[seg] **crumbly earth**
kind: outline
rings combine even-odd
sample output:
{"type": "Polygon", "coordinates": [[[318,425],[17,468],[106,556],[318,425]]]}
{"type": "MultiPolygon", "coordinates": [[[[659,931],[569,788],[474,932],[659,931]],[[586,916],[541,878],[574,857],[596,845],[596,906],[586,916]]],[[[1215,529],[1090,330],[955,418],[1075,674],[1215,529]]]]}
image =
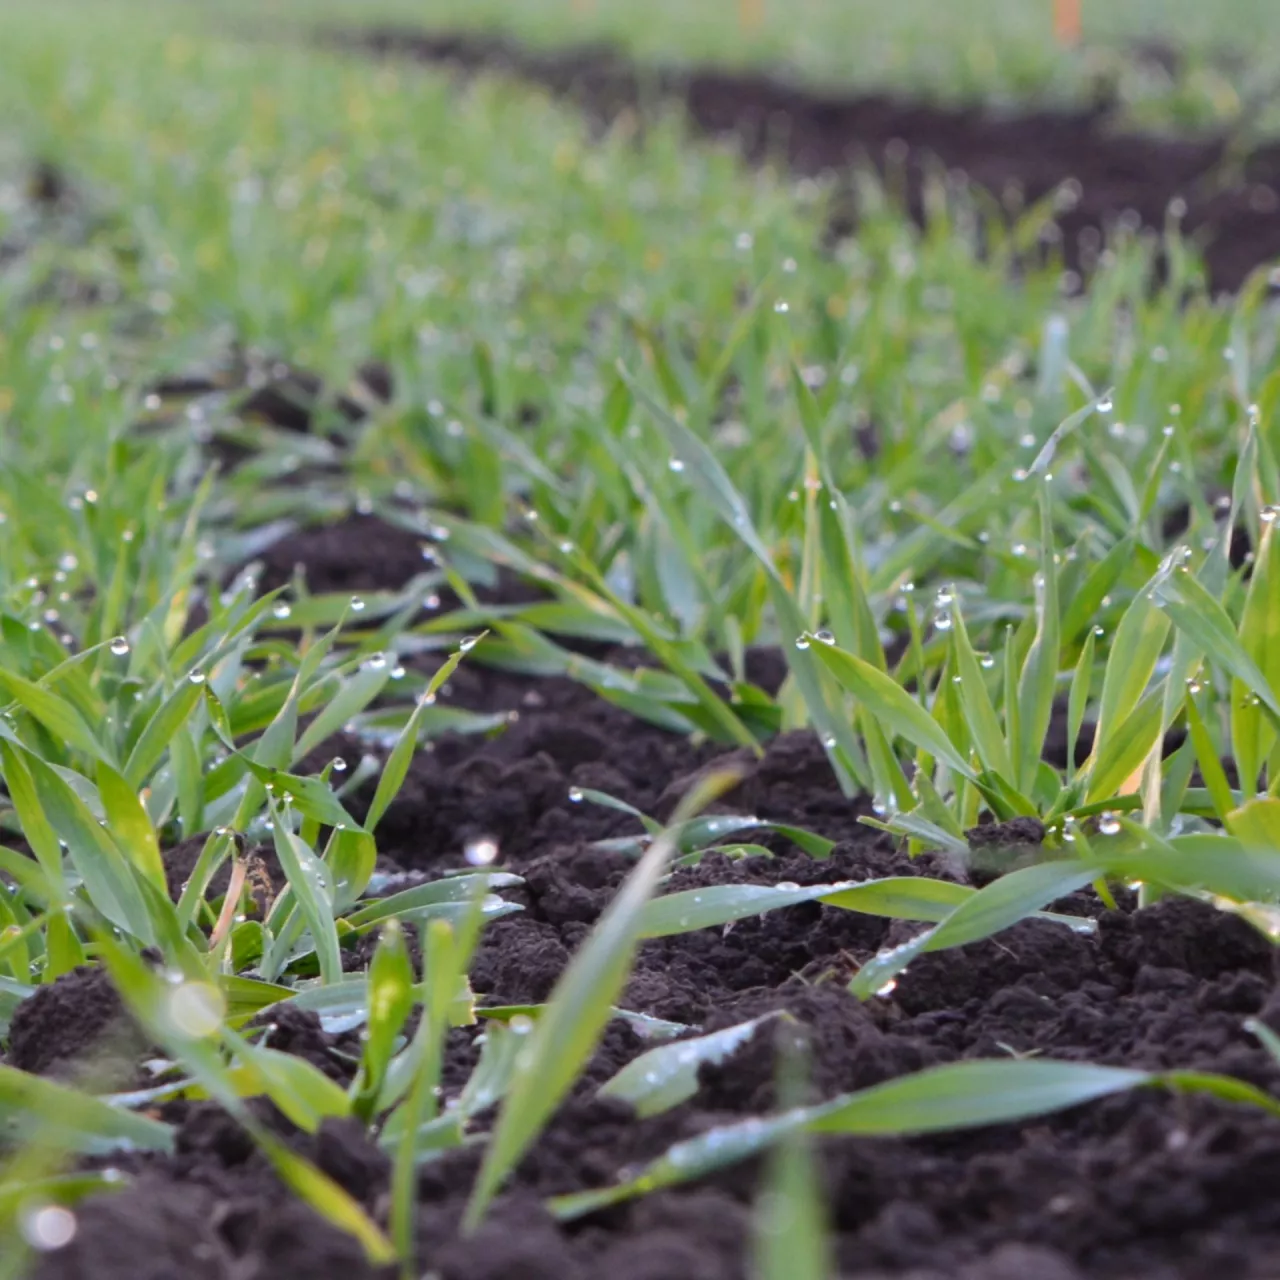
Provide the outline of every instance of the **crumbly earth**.
{"type": "MultiPolygon", "coordinates": [[[[1242,1024],[1253,1015],[1280,1029],[1280,993],[1272,948],[1242,920],[1186,899],[1110,912],[1082,893],[1058,907],[1098,918],[1096,935],[1028,921],[985,943],[919,958],[889,996],[861,1004],[844,990],[850,971],[910,927],[813,904],[643,945],[623,1001],[628,1008],[712,1030],[783,1008],[807,1030],[813,1093],[822,1098],[962,1057],[1030,1054],[1148,1068],[1178,1067],[1229,1073],[1280,1090],[1280,1071],[1242,1024]]],[[[913,1140],[827,1140],[821,1148],[822,1175],[841,1275],[866,1280],[1128,1280],[1274,1278],[1280,1253],[1280,1123],[1228,1104],[1154,1091],[1122,1096],[1043,1120],[913,1140]]],[[[840,795],[818,743],[802,734],[780,736],[758,762],[651,728],[564,680],[525,680],[468,663],[452,679],[455,705],[521,713],[499,737],[445,738],[418,757],[380,832],[388,865],[429,876],[456,864],[464,842],[483,832],[500,842],[500,864],[523,875],[522,912],[488,926],[472,977],[485,1003],[541,1002],[627,871],[629,860],[591,842],[636,831],[626,815],[569,799],[570,787],[597,787],[661,817],[698,771],[731,756],[745,775],[719,807],[806,826],[838,841],[831,858],[820,862],[769,836],[776,857],[732,861],[717,854],[672,876],[672,890],[734,881],[807,883],[900,874],[958,875],[952,866],[927,855],[913,861],[859,819],[866,806],[840,795]]],[[[696,1098],[660,1116],[638,1121],[624,1104],[595,1097],[599,1084],[649,1045],[621,1020],[611,1025],[588,1070],[477,1235],[460,1238],[458,1220],[478,1159],[469,1149],[424,1167],[419,1186],[421,1258],[441,1280],[740,1280],[749,1273],[746,1244],[759,1170],[751,1164],[560,1227],[541,1206],[544,1196],[605,1185],[680,1139],[773,1106],[774,1043],[765,1030],[722,1065],[703,1068],[696,1098]]],[[[82,1204],[75,1241],[38,1261],[37,1280],[249,1280],[284,1275],[375,1277],[356,1246],[293,1199],[235,1124],[208,1102],[164,1107],[179,1129],[176,1155],[121,1157],[130,1184],[82,1204]]],[[[82,970],[41,991],[19,1013],[8,1048],[11,1063],[64,1078],[76,1056],[123,1044],[119,1006],[98,974],[82,970]]],[[[388,1162],[353,1122],[331,1124],[309,1137],[266,1108],[263,1117],[375,1213],[386,1212],[388,1162]]],[[[277,1016],[271,1042],[345,1082],[357,1043],[329,1036],[309,1014],[277,1016]]],[[[446,1095],[460,1089],[476,1059],[475,1030],[453,1032],[444,1069],[446,1095]]],[[[781,671],[777,654],[752,655],[756,681],[774,686],[781,671]]]]}

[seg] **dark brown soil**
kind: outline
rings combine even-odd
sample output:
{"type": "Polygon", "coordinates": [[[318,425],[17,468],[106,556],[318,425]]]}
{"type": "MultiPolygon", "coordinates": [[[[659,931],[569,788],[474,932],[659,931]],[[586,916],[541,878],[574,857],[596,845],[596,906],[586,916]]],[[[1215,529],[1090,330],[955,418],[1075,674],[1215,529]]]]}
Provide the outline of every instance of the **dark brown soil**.
{"type": "MultiPolygon", "coordinates": [[[[922,217],[921,181],[930,167],[944,166],[958,183],[979,186],[1011,213],[1060,190],[1057,220],[1065,265],[1088,273],[1106,244],[1099,237],[1122,218],[1133,227],[1163,228],[1176,200],[1185,204],[1181,227],[1204,249],[1211,288],[1235,291],[1254,269],[1280,259],[1280,145],[1263,146],[1237,165],[1229,138],[1183,139],[1123,132],[1113,127],[1109,102],[1081,110],[1039,109],[1003,114],[975,107],[951,108],[879,95],[852,96],[817,91],[762,74],[636,66],[605,45],[550,52],[534,51],[493,36],[433,34],[407,28],[382,28],[333,36],[342,46],[455,67],[466,73],[489,71],[517,76],[571,98],[601,124],[642,108],[681,104],[694,131],[737,143],[748,162],[779,158],[803,175],[845,171],[859,163],[871,163],[904,188],[913,216],[922,217]]],[[[845,211],[833,225],[839,234],[852,228],[852,211],[845,211]]]]}
{"type": "MultiPolygon", "coordinates": [[[[843,990],[850,971],[881,947],[905,939],[911,928],[812,904],[644,945],[623,1001],[629,1008],[708,1029],[784,1008],[808,1030],[814,1095],[824,1097],[961,1057],[1032,1053],[1073,1060],[1219,1071],[1280,1090],[1280,1071],[1242,1026],[1253,1015],[1280,1028],[1280,998],[1272,948],[1243,921],[1183,899],[1142,911],[1104,912],[1084,893],[1059,906],[1099,918],[1096,936],[1029,921],[984,944],[919,959],[890,996],[861,1005],[843,990]]],[[[1111,1100],[1042,1121],[918,1140],[831,1140],[822,1147],[823,1176],[842,1276],[887,1280],[1274,1277],[1280,1249],[1280,1124],[1234,1106],[1154,1092],[1111,1100]]],[[[590,842],[637,830],[625,815],[569,799],[570,786],[596,787],[662,816],[696,773],[727,754],[647,727],[564,680],[527,680],[466,663],[450,684],[458,706],[519,711],[519,719],[497,738],[445,738],[419,757],[379,833],[388,864],[427,874],[458,865],[465,840],[482,832],[500,840],[502,865],[523,874],[522,912],[488,927],[472,976],[484,1004],[540,1002],[632,864],[590,842]]],[[[478,1159],[469,1149],[426,1166],[421,1174],[419,1230],[422,1264],[442,1280],[589,1280],[742,1280],[758,1170],[750,1165],[562,1227],[540,1207],[544,1196],[601,1185],[710,1125],[766,1112],[775,1104],[773,1037],[764,1031],[724,1065],[703,1070],[696,1099],[645,1122],[594,1092],[613,1072],[649,1046],[623,1021],[612,1024],[588,1071],[478,1235],[462,1240],[456,1226],[478,1159]]],[[[76,1240],[39,1260],[38,1280],[130,1280],[167,1277],[375,1276],[354,1245],[292,1199],[238,1127],[210,1104],[173,1103],[162,1110],[180,1128],[174,1157],[121,1157],[133,1184],[81,1206],[76,1240]]],[[[734,753],[746,776],[720,807],[800,823],[839,841],[831,859],[817,862],[774,839],[775,857],[733,861],[716,854],[672,877],[672,890],[733,881],[802,883],[893,874],[954,874],[930,856],[912,861],[856,819],[865,809],[839,795],[820,747],[806,734],[777,738],[759,763],[734,753]]],[[[110,1029],[119,1044],[119,1006],[101,978],[83,970],[39,993],[14,1019],[8,1060],[29,1069],[60,1075],[110,1029]]],[[[309,1137],[266,1108],[261,1115],[377,1215],[386,1212],[387,1161],[353,1123],[331,1124],[309,1137]]],[[[264,1015],[274,1047],[299,1054],[341,1083],[350,1080],[356,1033],[335,1039],[310,1015],[278,1010],[264,1015]]],[[[445,1059],[445,1098],[459,1091],[476,1059],[476,1030],[453,1032],[445,1059]]],[[[1040,832],[986,830],[989,845],[1034,845],[1040,832]]],[[[759,680],[776,683],[777,659],[754,655],[759,680]]],[[[341,556],[306,566],[318,578],[341,572],[341,556]]]]}

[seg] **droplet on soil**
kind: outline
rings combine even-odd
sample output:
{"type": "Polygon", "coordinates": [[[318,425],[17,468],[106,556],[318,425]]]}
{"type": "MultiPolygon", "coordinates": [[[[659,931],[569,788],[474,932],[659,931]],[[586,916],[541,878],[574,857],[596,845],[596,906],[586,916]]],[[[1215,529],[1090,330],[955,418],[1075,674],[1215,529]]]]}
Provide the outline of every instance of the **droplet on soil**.
{"type": "Polygon", "coordinates": [[[491,837],[482,837],[468,842],[464,847],[464,856],[469,864],[475,866],[489,866],[497,859],[499,849],[498,843],[491,837]]]}

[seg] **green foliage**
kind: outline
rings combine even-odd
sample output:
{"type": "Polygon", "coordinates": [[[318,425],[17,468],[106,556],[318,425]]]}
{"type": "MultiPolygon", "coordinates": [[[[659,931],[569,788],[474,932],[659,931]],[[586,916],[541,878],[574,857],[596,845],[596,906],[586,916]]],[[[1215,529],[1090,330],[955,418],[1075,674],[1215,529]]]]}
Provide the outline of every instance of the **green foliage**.
{"type": "MultiPolygon", "coordinates": [[[[467,1221],[474,1227],[576,1080],[613,1016],[665,1037],[603,1088],[649,1115],[692,1096],[699,1068],[785,1018],[703,1034],[615,1007],[641,942],[814,902],[927,926],[888,954],[857,956],[856,996],[884,994],[916,955],[985,939],[1028,917],[1086,930],[1051,904],[1088,884],[1207,895],[1269,929],[1280,894],[1280,574],[1275,563],[1277,456],[1276,318],[1259,277],[1230,302],[1209,298],[1198,265],[1174,239],[1166,282],[1152,274],[1152,246],[1118,227],[1086,294],[1066,297],[1053,251],[1028,259],[1049,209],[988,221],[969,196],[926,183],[929,226],[917,231],[866,178],[857,240],[820,250],[830,192],[693,148],[670,121],[593,140],[573,112],[495,81],[456,98],[442,78],[208,39],[194,11],[171,32],[53,3],[0,17],[0,238],[20,248],[0,278],[0,1037],[22,1000],[83,962],[105,964],[134,1020],[178,1067],[153,1096],[212,1098],[239,1120],[296,1193],[383,1260],[413,1273],[416,1170],[467,1140],[486,1146],[467,1221]],[[666,824],[596,790],[567,797],[624,811],[638,826],[604,847],[636,859],[633,872],[541,1008],[476,1010],[467,975],[484,927],[515,910],[510,873],[465,871],[385,894],[376,879],[377,839],[422,743],[446,731],[498,735],[511,722],[436,701],[461,660],[576,680],[655,724],[758,756],[779,729],[816,731],[843,792],[871,800],[870,826],[963,863],[978,822],[1043,821],[1044,848],[981,889],[921,876],[794,886],[739,883],[662,893],[666,872],[715,852],[764,854],[773,836],[822,861],[835,848],[826,834],[745,813],[696,815],[703,788],[666,824]],[[385,592],[312,594],[303,578],[263,593],[252,562],[283,533],[356,508],[421,540],[421,571],[385,592]],[[383,1223],[253,1119],[249,1097],[267,1097],[303,1130],[355,1115],[395,1161],[390,1209],[383,1223]],[[284,431],[238,412],[244,352],[323,372],[327,387],[307,432],[284,431]],[[275,1048],[259,1015],[284,1001],[366,1035],[349,1090],[275,1048]],[[454,1108],[438,1104],[446,1035],[484,1015],[483,1053],[454,1108]],[[397,391],[357,421],[337,410],[337,392],[366,357],[386,362],[397,391]],[[56,212],[29,198],[25,176],[41,158],[63,166],[70,194],[56,212]],[[150,390],[162,375],[208,368],[221,390],[186,401],[150,390]],[[534,603],[484,604],[503,571],[545,589],[534,603]],[[787,675],[777,692],[752,675],[756,647],[781,650],[787,675]],[[254,861],[269,844],[288,883],[264,901],[254,861]],[[169,854],[186,839],[199,854],[174,903],[169,854]],[[353,769],[315,756],[338,732],[362,749],[353,769]],[[377,932],[367,972],[349,973],[354,946],[377,932]],[[1244,533],[1254,559],[1232,564],[1232,536],[1244,533]],[[1165,756],[1165,736],[1185,725],[1190,745],[1165,756]]],[[[800,1104],[798,1060],[782,1065],[786,1109],[684,1143],[625,1185],[554,1202],[563,1217],[691,1178],[774,1145],[754,1243],[759,1275],[828,1276],[808,1135],[928,1132],[1025,1118],[1154,1083],[1276,1109],[1242,1081],[1045,1062],[962,1062],[819,1104],[800,1104]]],[[[0,1234],[11,1227],[23,1186],[62,1204],[103,1188],[66,1163],[126,1145],[164,1152],[173,1134],[131,1098],[2,1069],[0,1107],[25,1143],[0,1172],[0,1234]]],[[[681,21],[725,57],[754,54],[718,2],[681,21]]],[[[768,5],[770,39],[869,18],[768,5]]],[[[649,10],[602,0],[595,22],[645,47],[649,10]]],[[[1072,92],[1015,31],[1023,80],[1072,92]]],[[[503,19],[551,39],[559,21],[542,2],[503,19]]],[[[799,61],[814,71],[849,41],[817,39],[799,61]]],[[[990,77],[970,66],[947,87],[961,93],[990,77]]]]}

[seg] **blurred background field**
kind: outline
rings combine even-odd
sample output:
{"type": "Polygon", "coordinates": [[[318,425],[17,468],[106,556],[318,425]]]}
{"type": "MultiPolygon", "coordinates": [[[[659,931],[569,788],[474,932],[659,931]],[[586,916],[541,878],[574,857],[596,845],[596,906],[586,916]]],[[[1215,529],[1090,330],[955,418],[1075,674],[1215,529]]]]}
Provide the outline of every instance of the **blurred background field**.
{"type": "Polygon", "coordinates": [[[1124,78],[1130,96],[1179,98],[1180,110],[1227,116],[1239,110],[1241,95],[1275,86],[1280,65],[1280,7],[1266,0],[1224,0],[1210,5],[1193,0],[1080,0],[1081,46],[1067,55],[1055,40],[1053,0],[904,0],[900,3],[860,0],[662,0],[639,4],[626,0],[370,0],[356,5],[347,0],[233,0],[219,7],[219,23],[232,14],[265,27],[388,23],[430,30],[501,33],[544,49],[572,42],[604,41],[649,62],[769,67],[812,82],[864,89],[886,89],[933,98],[996,101],[1034,96],[1076,100],[1100,79],[1124,78]],[[1133,65],[1134,50],[1160,55],[1133,65]],[[1182,64],[1171,70],[1169,53],[1182,64]]]}

